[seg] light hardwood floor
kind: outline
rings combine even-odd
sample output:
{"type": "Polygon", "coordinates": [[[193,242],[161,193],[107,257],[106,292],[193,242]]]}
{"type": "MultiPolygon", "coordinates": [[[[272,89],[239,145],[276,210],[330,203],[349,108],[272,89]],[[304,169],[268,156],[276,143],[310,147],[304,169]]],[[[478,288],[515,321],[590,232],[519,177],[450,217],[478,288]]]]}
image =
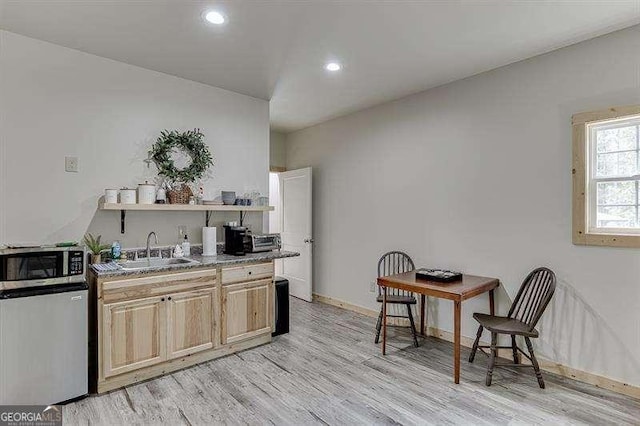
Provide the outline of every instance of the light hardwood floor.
{"type": "MultiPolygon", "coordinates": [[[[544,374],[547,390],[539,389],[533,371],[497,369],[491,388],[484,385],[486,358],[479,354],[474,364],[463,361],[460,386],[452,383],[452,344],[433,338],[422,339],[420,348],[414,348],[405,330],[391,330],[387,356],[381,357],[379,346],[373,344],[375,319],[324,304],[304,302],[291,298],[291,333],[275,338],[273,343],[199,365],[101,396],[90,397],[64,406],[64,424],[168,424],[172,425],[237,424],[460,424],[640,424],[640,401],[554,375],[544,374]]],[[[463,358],[468,357],[468,350],[463,349],[463,358]]]]}

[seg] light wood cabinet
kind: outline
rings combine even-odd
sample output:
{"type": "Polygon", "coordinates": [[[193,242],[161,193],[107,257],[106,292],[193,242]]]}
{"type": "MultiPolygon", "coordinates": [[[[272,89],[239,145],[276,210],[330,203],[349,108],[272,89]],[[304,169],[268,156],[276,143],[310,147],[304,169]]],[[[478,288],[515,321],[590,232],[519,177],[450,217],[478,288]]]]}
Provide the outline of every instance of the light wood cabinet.
{"type": "Polygon", "coordinates": [[[168,344],[167,355],[169,359],[177,358],[214,347],[215,313],[214,299],[216,301],[217,289],[209,289],[172,295],[167,297],[167,306],[168,344]]]}
{"type": "Polygon", "coordinates": [[[108,304],[103,306],[103,329],[102,348],[104,377],[108,377],[159,363],[166,359],[166,318],[164,298],[156,297],[146,299],[108,304]]]}
{"type": "Polygon", "coordinates": [[[271,279],[222,286],[222,343],[227,344],[250,338],[262,334],[271,332],[271,288],[273,284],[271,279]]]}
{"type": "Polygon", "coordinates": [[[221,268],[207,268],[172,272],[128,275],[101,278],[94,276],[91,284],[95,302],[94,311],[97,348],[92,351],[92,389],[105,392],[205,361],[269,342],[273,321],[273,262],[221,268]]]}

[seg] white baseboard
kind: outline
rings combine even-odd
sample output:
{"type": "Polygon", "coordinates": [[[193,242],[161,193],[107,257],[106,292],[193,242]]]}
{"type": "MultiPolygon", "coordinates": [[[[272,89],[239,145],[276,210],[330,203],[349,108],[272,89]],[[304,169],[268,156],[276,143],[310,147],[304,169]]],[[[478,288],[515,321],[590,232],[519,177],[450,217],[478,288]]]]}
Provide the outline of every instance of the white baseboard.
{"type": "MultiPolygon", "coordinates": [[[[640,387],[635,386],[608,378],[559,364],[549,360],[539,359],[540,368],[545,371],[618,393],[640,399],[640,387]]],[[[352,304],[347,302],[314,293],[313,300],[322,303],[338,307],[372,317],[378,317],[379,311],[352,304]]],[[[446,341],[453,342],[453,333],[439,329],[435,327],[427,327],[427,335],[439,338],[446,341]]],[[[475,338],[465,336],[461,336],[461,345],[467,347],[472,347],[475,338]]],[[[404,325],[408,325],[408,320],[400,318],[390,318],[387,324],[404,325]]],[[[498,355],[511,360],[512,355],[511,350],[505,349],[500,349],[498,355]]],[[[521,362],[528,362],[528,360],[521,357],[521,362]]],[[[480,342],[483,344],[489,344],[486,342],[480,342]]]]}

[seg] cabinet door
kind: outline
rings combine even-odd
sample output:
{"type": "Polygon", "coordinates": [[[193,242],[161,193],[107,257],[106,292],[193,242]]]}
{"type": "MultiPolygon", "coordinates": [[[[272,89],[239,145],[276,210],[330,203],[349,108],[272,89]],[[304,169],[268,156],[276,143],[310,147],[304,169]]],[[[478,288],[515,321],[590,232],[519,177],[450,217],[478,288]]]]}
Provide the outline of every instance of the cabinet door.
{"type": "Polygon", "coordinates": [[[162,362],[166,359],[166,318],[164,297],[150,298],[104,305],[102,309],[103,317],[103,338],[102,357],[104,377],[108,377],[162,362]]]}
{"type": "Polygon", "coordinates": [[[223,345],[257,336],[266,333],[271,333],[271,294],[272,280],[263,280],[224,286],[222,288],[223,295],[222,306],[222,323],[221,328],[223,345]]]}
{"type": "Polygon", "coordinates": [[[168,358],[172,359],[212,348],[214,344],[214,303],[217,292],[216,288],[171,295],[167,297],[168,353],[168,358]]]}

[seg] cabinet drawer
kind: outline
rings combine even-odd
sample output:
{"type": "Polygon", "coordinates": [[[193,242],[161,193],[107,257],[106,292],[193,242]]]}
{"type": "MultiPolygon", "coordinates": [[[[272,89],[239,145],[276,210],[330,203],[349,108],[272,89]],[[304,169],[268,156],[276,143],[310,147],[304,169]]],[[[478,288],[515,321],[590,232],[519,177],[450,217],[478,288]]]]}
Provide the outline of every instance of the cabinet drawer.
{"type": "Polygon", "coordinates": [[[272,277],[274,272],[273,262],[265,263],[236,267],[222,269],[222,279],[221,277],[222,284],[229,284],[246,281],[263,279],[272,277]]]}
{"type": "Polygon", "coordinates": [[[205,270],[171,273],[159,275],[152,275],[135,278],[120,279],[104,282],[102,286],[102,298],[105,303],[110,303],[118,301],[136,299],[200,289],[214,286],[216,278],[216,270],[205,270]]]}

